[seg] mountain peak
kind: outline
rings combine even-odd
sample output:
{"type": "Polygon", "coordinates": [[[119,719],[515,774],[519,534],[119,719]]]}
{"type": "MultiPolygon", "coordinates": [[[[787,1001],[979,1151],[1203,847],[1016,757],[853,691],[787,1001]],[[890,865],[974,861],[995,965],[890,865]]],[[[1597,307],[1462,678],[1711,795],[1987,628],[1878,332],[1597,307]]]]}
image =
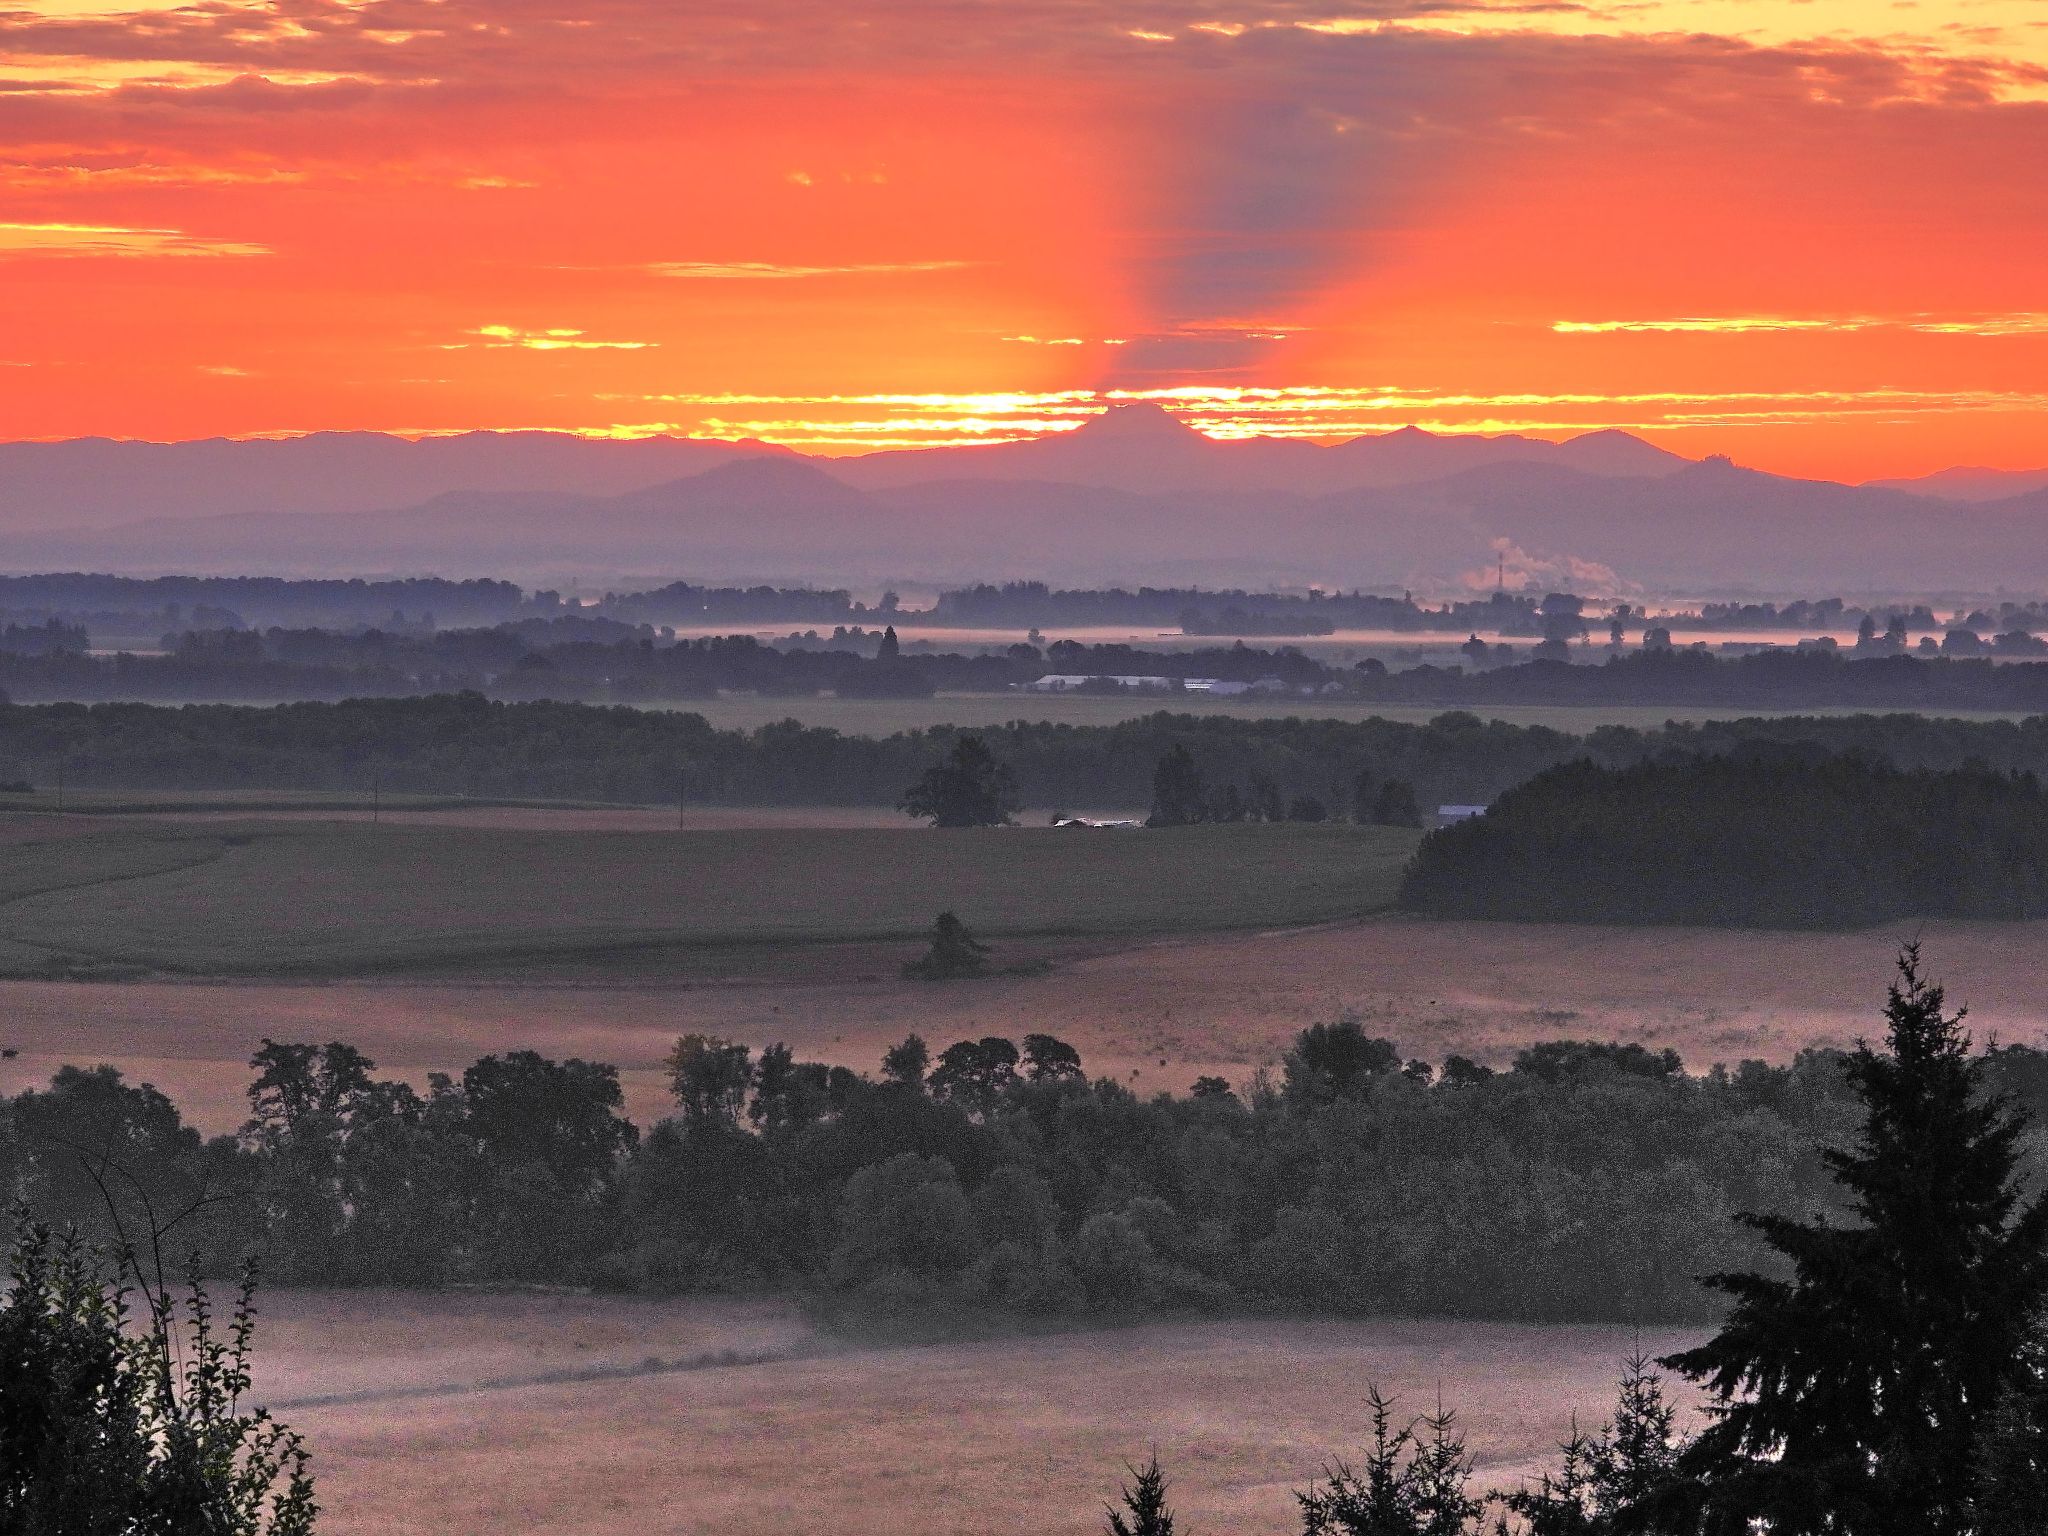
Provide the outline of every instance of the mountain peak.
{"type": "Polygon", "coordinates": [[[1139,400],[1112,403],[1101,414],[1086,421],[1069,436],[1096,439],[1111,438],[1183,438],[1199,436],[1198,431],[1169,410],[1155,402],[1139,400]]]}

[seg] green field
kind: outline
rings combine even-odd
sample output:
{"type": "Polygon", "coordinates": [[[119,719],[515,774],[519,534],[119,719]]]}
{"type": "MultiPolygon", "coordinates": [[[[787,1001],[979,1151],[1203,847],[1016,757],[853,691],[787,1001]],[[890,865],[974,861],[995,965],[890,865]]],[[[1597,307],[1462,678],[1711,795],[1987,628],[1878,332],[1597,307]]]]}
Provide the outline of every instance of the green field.
{"type": "MultiPolygon", "coordinates": [[[[900,731],[941,726],[987,727],[1018,720],[1084,725],[1110,725],[1162,711],[1251,719],[1297,717],[1360,720],[1376,717],[1421,724],[1445,712],[1446,706],[1375,705],[1337,699],[1267,699],[1148,696],[1037,695],[1017,694],[948,694],[919,699],[770,698],[744,694],[678,704],[672,708],[702,714],[717,728],[749,729],[788,719],[853,735],[884,736],[900,731]]],[[[1518,725],[1541,725],[1579,735],[1608,724],[1655,730],[1669,720],[1688,721],[1776,715],[1843,715],[1868,712],[1854,708],[1754,709],[1668,707],[1637,705],[1593,706],[1506,705],[1474,707],[1473,714],[1518,725]]],[[[1944,711],[1958,718],[2019,719],[2024,715],[1993,712],[1944,711]]]]}
{"type": "Polygon", "coordinates": [[[246,819],[178,823],[19,816],[0,857],[0,969],[22,974],[336,977],[400,972],[539,971],[590,964],[688,967],[712,953],[741,970],[779,971],[789,955],[836,944],[914,944],[940,909],[952,909],[987,938],[1090,944],[1159,934],[1293,926],[1383,909],[1419,833],[1342,825],[1257,825],[1153,831],[810,829],[665,832],[568,831],[246,819]]]}
{"type": "Polygon", "coordinates": [[[539,801],[389,793],[347,790],[180,790],[69,789],[61,792],[48,783],[32,791],[0,796],[0,817],[7,812],[60,812],[77,815],[126,815],[199,812],[211,813],[336,812],[468,810],[489,807],[558,809],[602,804],[598,802],[539,801]]]}

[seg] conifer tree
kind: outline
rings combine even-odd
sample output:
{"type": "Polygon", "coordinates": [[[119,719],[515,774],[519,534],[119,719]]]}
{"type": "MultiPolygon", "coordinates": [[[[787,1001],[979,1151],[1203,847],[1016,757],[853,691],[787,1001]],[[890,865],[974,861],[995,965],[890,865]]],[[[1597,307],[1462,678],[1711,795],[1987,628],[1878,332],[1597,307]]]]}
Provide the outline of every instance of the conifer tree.
{"type": "Polygon", "coordinates": [[[1979,1440],[1976,1459],[1977,1536],[2038,1536],[2048,1509],[2048,1326],[2038,1325],[2015,1361],[2007,1385],[1979,1440]]]}
{"type": "Polygon", "coordinates": [[[1372,1423],[1372,1446],[1359,1470],[1340,1460],[1325,1469],[1325,1482],[1295,1495],[1303,1517],[1303,1536],[1465,1536],[1484,1513],[1482,1504],[1466,1492],[1473,1466],[1452,1412],[1446,1409],[1397,1429],[1392,1424],[1392,1401],[1373,1388],[1367,1394],[1372,1423]]]}
{"type": "Polygon", "coordinates": [[[1778,1536],[1972,1536],[1977,1448],[2048,1287],[2048,1202],[2022,1200],[2015,1175],[2024,1118],[2004,1098],[1986,1093],[1959,1013],[1946,1013],[1942,990],[1923,977],[1917,946],[1907,945],[1888,996],[1886,1049],[1859,1046],[1845,1068],[1866,1115],[1857,1144],[1823,1154],[1854,1215],[1854,1226],[1753,1215],[1742,1217],[1786,1263],[1787,1279],[1742,1272],[1710,1278],[1734,1303],[1717,1337],[1665,1361],[1714,1397],[1713,1422],[1682,1452],[1678,1486],[1639,1505],[1635,1529],[1740,1533],[1758,1528],[1778,1536]]]}
{"type": "Polygon", "coordinates": [[[1590,1445],[1588,1461],[1595,1513],[1616,1530],[1629,1510],[1650,1505],[1674,1486],[1683,1442],[1676,1425],[1676,1409],[1664,1396],[1663,1381],[1646,1355],[1634,1353],[1626,1360],[1613,1420],[1590,1445]]]}
{"type": "Polygon", "coordinates": [[[1160,1466],[1155,1449],[1144,1468],[1126,1466],[1135,1482],[1120,1489],[1122,1510],[1109,1507],[1106,1512],[1108,1536],[1173,1536],[1176,1529],[1174,1516],[1166,1501],[1167,1480],[1160,1466]]]}
{"type": "Polygon", "coordinates": [[[939,914],[933,926],[930,946],[926,954],[904,966],[904,974],[913,979],[936,980],[958,979],[983,975],[987,969],[988,946],[978,940],[954,913],[947,911],[939,914]]]}

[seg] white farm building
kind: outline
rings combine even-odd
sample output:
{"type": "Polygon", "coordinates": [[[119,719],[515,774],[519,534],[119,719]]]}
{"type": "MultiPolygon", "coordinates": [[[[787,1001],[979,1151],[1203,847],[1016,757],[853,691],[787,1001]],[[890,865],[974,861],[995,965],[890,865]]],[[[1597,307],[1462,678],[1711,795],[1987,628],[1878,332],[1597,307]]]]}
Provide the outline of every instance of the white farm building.
{"type": "Polygon", "coordinates": [[[1180,679],[1158,676],[1047,674],[1034,681],[1018,685],[1023,691],[1053,693],[1074,690],[1089,685],[1113,684],[1133,691],[1184,692],[1223,696],[1241,694],[1251,690],[1255,684],[1212,678],[1191,678],[1180,679]]]}

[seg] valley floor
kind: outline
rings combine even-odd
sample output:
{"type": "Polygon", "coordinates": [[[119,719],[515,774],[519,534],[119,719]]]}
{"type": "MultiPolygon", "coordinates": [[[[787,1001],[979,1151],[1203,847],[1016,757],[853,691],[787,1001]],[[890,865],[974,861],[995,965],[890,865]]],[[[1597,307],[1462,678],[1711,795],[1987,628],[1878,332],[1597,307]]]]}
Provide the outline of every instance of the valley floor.
{"type": "Polygon", "coordinates": [[[1621,1359],[1635,1346],[1661,1352],[1692,1342],[1684,1333],[1427,1322],[1203,1322],[912,1347],[856,1348],[814,1335],[792,1311],[770,1303],[276,1292],[263,1302],[258,1392],[314,1446],[324,1532],[332,1536],[593,1536],[620,1531],[765,1536],[796,1530],[932,1536],[1096,1530],[1102,1501],[1154,1447],[1174,1480],[1173,1501],[1189,1529],[1215,1536],[1296,1529],[1292,1494],[1334,1456],[1355,1457],[1367,1427],[1363,1398],[1370,1382],[1395,1398],[1403,1415],[1456,1407],[1486,1484],[1509,1486],[1554,1460],[1554,1443],[1607,1413],[1621,1359]]]}
{"type": "MultiPolygon", "coordinates": [[[[1781,1063],[1809,1045],[1844,1044],[1876,1028],[1894,947],[1907,931],[1822,934],[1465,923],[1386,917],[1315,928],[1177,938],[1066,961],[1044,973],[940,984],[898,980],[879,954],[848,955],[831,979],[776,982],[592,982],[156,983],[0,981],[0,1045],[20,1053],[0,1063],[0,1093],[40,1084],[59,1064],[109,1062],[168,1091],[188,1117],[210,1131],[230,1130],[245,1116],[246,1060],[262,1038],[350,1041],[368,1052],[383,1072],[423,1082],[428,1071],[458,1071],[480,1055],[523,1047],[619,1064],[632,1116],[644,1126],[670,1108],[658,1062],[678,1034],[703,1031],[759,1046],[782,1039],[801,1056],[873,1071],[885,1049],[915,1030],[938,1048],[960,1037],[1049,1031],[1077,1045],[1091,1074],[1117,1076],[1139,1090],[1184,1089],[1205,1072],[1237,1082],[1275,1062],[1299,1029],[1352,1011],[1411,1054],[1437,1061],[1452,1051],[1500,1064],[1529,1041],[1567,1037],[1632,1040],[1678,1050],[1695,1070],[1752,1056],[1781,1063]]],[[[1939,922],[1917,928],[1930,969],[1966,1004],[1976,1037],[2031,1044],[2048,1037],[2048,925],[1939,922]]]]}

